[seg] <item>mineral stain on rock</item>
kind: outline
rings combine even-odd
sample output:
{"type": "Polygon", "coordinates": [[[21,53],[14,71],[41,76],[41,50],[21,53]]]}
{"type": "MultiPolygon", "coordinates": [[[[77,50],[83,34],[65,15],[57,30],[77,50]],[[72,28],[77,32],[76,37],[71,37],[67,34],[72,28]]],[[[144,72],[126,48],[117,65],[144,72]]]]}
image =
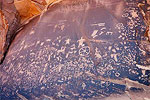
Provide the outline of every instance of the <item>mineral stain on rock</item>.
{"type": "Polygon", "coordinates": [[[146,28],[143,18],[137,3],[141,3],[140,0],[91,0],[65,0],[50,7],[48,11],[44,12],[42,16],[35,18],[19,32],[11,46],[5,59],[2,65],[0,65],[0,100],[21,100],[19,99],[27,100],[111,100],[115,99],[116,100],[121,98],[125,100],[146,100],[150,98],[149,93],[150,78],[149,61],[147,60],[149,57],[148,52],[143,49],[141,44],[141,39],[143,39],[146,28]]]}

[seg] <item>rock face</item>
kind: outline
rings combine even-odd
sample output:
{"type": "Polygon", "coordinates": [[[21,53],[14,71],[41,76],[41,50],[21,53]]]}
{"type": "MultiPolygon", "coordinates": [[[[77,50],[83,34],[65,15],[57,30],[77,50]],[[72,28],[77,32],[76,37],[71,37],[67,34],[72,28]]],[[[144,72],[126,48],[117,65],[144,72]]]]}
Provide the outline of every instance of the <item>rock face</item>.
{"type": "Polygon", "coordinates": [[[4,51],[4,47],[6,39],[6,35],[8,30],[8,25],[5,17],[2,11],[0,11],[0,59],[2,59],[4,51]]]}
{"type": "Polygon", "coordinates": [[[0,0],[0,63],[2,63],[4,59],[4,57],[7,51],[9,46],[10,46],[10,44],[14,38],[12,38],[16,35],[15,33],[19,24],[20,18],[19,20],[18,14],[15,7],[13,3],[13,0],[0,0]]]}
{"type": "Polygon", "coordinates": [[[112,100],[115,98],[119,100],[149,100],[150,86],[150,70],[148,58],[149,58],[148,52],[141,48],[141,38],[143,38],[146,28],[141,14],[137,5],[140,1],[130,0],[65,0],[60,3],[50,7],[50,9],[42,15],[36,18],[23,29],[17,36],[11,46],[6,58],[0,68],[0,100],[72,100],[112,100]]]}

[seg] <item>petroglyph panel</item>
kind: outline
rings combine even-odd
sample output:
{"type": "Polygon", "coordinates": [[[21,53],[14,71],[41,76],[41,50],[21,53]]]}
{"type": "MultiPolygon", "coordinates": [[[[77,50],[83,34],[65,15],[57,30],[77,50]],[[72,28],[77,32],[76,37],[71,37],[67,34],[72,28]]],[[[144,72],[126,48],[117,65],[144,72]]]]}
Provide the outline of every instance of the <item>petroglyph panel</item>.
{"type": "Polygon", "coordinates": [[[24,28],[16,38],[13,44],[12,44],[4,62],[1,66],[0,79],[0,100],[18,100],[22,99],[26,100],[102,100],[107,100],[111,98],[119,96],[128,100],[137,100],[134,98],[141,98],[147,100],[149,99],[150,71],[148,66],[150,62],[146,60],[149,56],[145,56],[143,52],[147,53],[144,49],[140,47],[141,43],[141,39],[144,35],[146,27],[141,14],[137,5],[140,1],[130,0],[94,0],[92,1],[88,0],[83,2],[82,0],[73,1],[65,1],[53,7],[45,13],[40,19],[36,18],[24,28]],[[144,95],[137,97],[136,93],[144,95]]]}

